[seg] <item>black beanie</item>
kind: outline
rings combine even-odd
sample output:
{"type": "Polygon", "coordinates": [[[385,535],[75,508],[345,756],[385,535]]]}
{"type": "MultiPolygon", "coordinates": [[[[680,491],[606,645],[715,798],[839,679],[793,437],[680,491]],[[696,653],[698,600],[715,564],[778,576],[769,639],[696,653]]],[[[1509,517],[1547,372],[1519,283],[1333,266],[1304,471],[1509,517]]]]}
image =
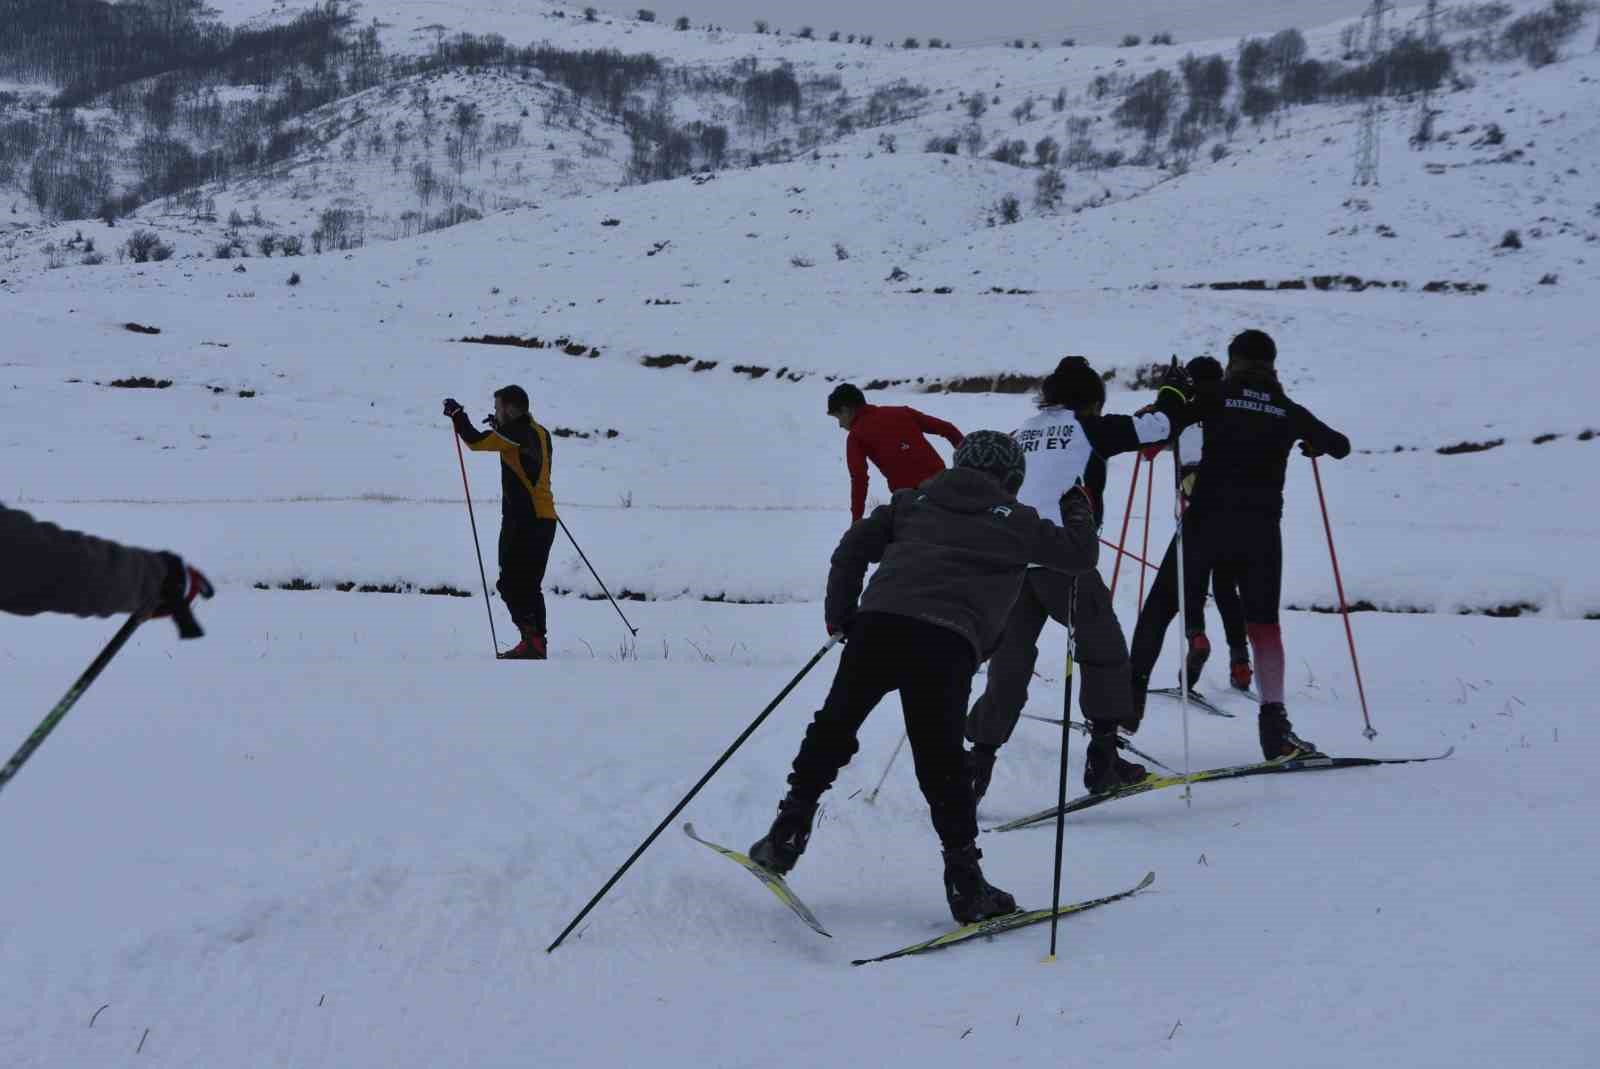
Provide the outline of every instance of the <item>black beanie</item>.
{"type": "Polygon", "coordinates": [[[1191,379],[1196,382],[1220,382],[1224,377],[1224,371],[1219,361],[1210,356],[1199,356],[1190,360],[1185,367],[1191,379]]]}
{"type": "Polygon", "coordinates": [[[1263,331],[1252,329],[1238,334],[1230,343],[1228,350],[1229,360],[1244,360],[1267,364],[1274,364],[1277,354],[1276,346],[1272,338],[1263,331]]]}

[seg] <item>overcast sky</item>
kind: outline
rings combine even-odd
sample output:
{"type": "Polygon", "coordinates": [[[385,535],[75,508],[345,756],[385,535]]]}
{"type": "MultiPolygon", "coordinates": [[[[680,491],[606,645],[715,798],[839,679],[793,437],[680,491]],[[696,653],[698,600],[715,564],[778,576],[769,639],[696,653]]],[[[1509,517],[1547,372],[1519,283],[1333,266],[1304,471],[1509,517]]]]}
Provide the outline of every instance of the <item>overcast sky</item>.
{"type": "Polygon", "coordinates": [[[1127,33],[1172,32],[1179,42],[1218,38],[1236,38],[1248,33],[1271,32],[1290,26],[1306,28],[1356,16],[1368,5],[1368,0],[1117,0],[1108,4],[1105,0],[645,0],[632,4],[611,0],[596,5],[616,14],[631,14],[643,5],[655,11],[662,22],[687,14],[696,25],[712,21],[732,30],[749,30],[757,17],[788,33],[809,24],[821,35],[837,28],[844,33],[873,34],[880,40],[938,36],[957,44],[986,43],[1019,36],[1056,44],[1069,35],[1083,43],[1116,41],[1127,33]]]}

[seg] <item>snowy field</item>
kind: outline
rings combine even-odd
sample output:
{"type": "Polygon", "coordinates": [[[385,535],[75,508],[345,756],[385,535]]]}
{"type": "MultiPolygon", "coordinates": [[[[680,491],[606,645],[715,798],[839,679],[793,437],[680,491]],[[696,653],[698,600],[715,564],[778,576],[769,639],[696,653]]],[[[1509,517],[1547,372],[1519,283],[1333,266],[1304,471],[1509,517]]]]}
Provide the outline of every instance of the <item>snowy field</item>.
{"type": "MultiPolygon", "coordinates": [[[[1,1043],[9,1065],[267,1066],[814,1065],[847,1060],[941,1065],[1133,1058],[1165,1064],[1501,1066],[1588,1066],[1600,1034],[1590,1008],[1597,937],[1587,916],[1600,875],[1586,665],[1593,624],[1369,615],[1359,620],[1380,739],[1364,743],[1336,618],[1290,616],[1290,701],[1301,729],[1333,753],[1456,754],[1442,763],[1197,787],[1190,810],[1173,790],[1083,814],[1069,826],[1064,893],[1076,899],[1123,889],[1153,868],[1158,881],[1146,895],[1064,923],[1061,959],[1047,967],[1043,927],[932,956],[852,969],[847,961],[933,935],[948,925],[933,836],[907,760],[896,768],[874,807],[862,803],[898,738],[895,709],[881,709],[827,805],[793,883],[835,935],[815,937],[735,867],[669,831],[566,946],[546,956],[544,946],[820,641],[816,606],[629,605],[641,632],[637,661],[618,655],[619,626],[607,605],[557,604],[562,632],[596,649],[538,666],[488,663],[481,605],[453,599],[229,591],[208,608],[206,642],[177,650],[164,628],[143,633],[6,793],[0,831],[11,874],[0,893],[1,1043]]],[[[825,692],[829,660],[687,811],[702,833],[742,849],[763,831],[806,717],[825,692]]],[[[51,703],[109,624],[0,621],[12,735],[51,703]]],[[[1054,792],[1055,731],[1025,722],[1002,757],[981,819],[988,825],[1046,805],[1054,792]]],[[[1041,829],[983,838],[989,875],[1029,905],[1049,901],[1052,834],[1041,829]]],[[[1250,717],[1190,725],[1197,767],[1249,761],[1257,751],[1250,717]]],[[[1182,762],[1177,707],[1155,699],[1138,743],[1170,764],[1182,762]]],[[[1039,684],[1032,711],[1059,709],[1059,683],[1039,684]]]]}
{"type": "MultiPolygon", "coordinates": [[[[1105,206],[1071,211],[1106,187],[1075,172],[1064,211],[988,227],[996,199],[1029,193],[1032,171],[915,150],[949,124],[941,108],[910,120],[894,155],[863,134],[816,159],[626,189],[592,187],[431,235],[326,256],[46,269],[31,236],[0,266],[0,499],[62,524],[185,554],[219,583],[204,642],[177,644],[164,623],[143,629],[0,799],[0,1066],[61,1067],[997,1064],[1140,1059],[1154,1065],[1592,1066],[1600,1049],[1592,908],[1600,882],[1589,661],[1599,628],[1595,322],[1600,56],[1584,51],[1541,71],[1489,64],[1440,102],[1449,140],[1412,153],[1398,108],[1384,125],[1384,185],[1350,188],[1353,110],[1304,107],[1181,177],[1124,167],[1105,206]],[[671,830],[555,955],[543,948],[820,643],[827,558],[849,518],[842,434],[822,410],[831,384],[846,379],[974,429],[1017,426],[1032,410],[1022,394],[924,391],[1005,374],[1041,375],[1071,351],[1112,372],[1109,409],[1128,412],[1150,398],[1129,383],[1149,363],[1223,349],[1247,325],[1273,332],[1290,394],[1351,437],[1356,454],[1321,466],[1349,597],[1390,611],[1352,617],[1378,739],[1367,742],[1339,618],[1287,611],[1289,707],[1298,730],[1335,755],[1455,755],[1435,764],[1238,781],[1119,802],[1073,818],[1066,842],[1065,895],[1075,900],[1123,890],[1154,869],[1152,891],[1064,923],[1059,962],[1044,966],[1045,928],[858,970],[848,965],[948,928],[936,843],[904,757],[873,807],[863,803],[900,736],[893,703],[871,719],[792,882],[835,936],[813,936],[745,874],[671,830]],[[456,457],[438,402],[453,395],[479,416],[504,383],[521,382],[555,438],[554,492],[569,527],[640,629],[630,638],[565,537],[551,560],[551,662],[494,663],[481,599],[422,594],[479,589],[456,457]],[[1383,279],[1386,288],[1211,290],[1212,282],[1383,279]],[[482,334],[541,339],[540,348],[460,343],[482,334]],[[1494,121],[1507,142],[1476,144],[1494,121]]],[[[766,829],[796,745],[834,670],[830,656],[685,812],[705,836],[742,850],[766,829]]],[[[115,621],[0,618],[0,758],[21,741],[115,628],[115,621]]],[[[949,97],[994,75],[1046,91],[1036,55],[981,49],[877,55],[846,72],[854,88],[910,76],[949,97]]],[[[1325,607],[1337,602],[1309,463],[1294,458],[1287,491],[1284,604],[1325,607]]],[[[1058,735],[1028,722],[1002,754],[979,823],[993,826],[1055,798],[1058,735]]],[[[563,26],[566,47],[676,48],[697,64],[801,45],[618,23],[563,26]]],[[[1030,907],[1049,901],[1051,834],[985,835],[987,874],[1030,907]]],[[[1259,755],[1250,703],[1225,697],[1238,720],[1198,717],[1188,726],[1193,768],[1242,763],[1259,755]]],[[[1171,467],[1133,498],[1130,541],[1158,557],[1171,534],[1171,467]]],[[[1181,768],[1185,738],[1176,707],[1154,698],[1136,745],[1181,768]]],[[[1029,712],[1059,716],[1064,633],[1049,630],[1029,712]]],[[[467,457],[485,552],[498,534],[497,470],[467,457]]],[[[500,2],[467,28],[526,36],[545,9],[500,2]]],[[[400,37],[460,5],[390,1],[380,12],[400,37]]],[[[1122,527],[1132,461],[1111,463],[1105,535],[1122,527]]],[[[1074,50],[1073,93],[1122,50],[1074,50]]],[[[1124,564],[1116,598],[1126,630],[1137,614],[1138,569],[1124,564]]],[[[1127,53],[1135,68],[1176,62],[1180,48],[1127,53]]],[[[265,0],[229,0],[229,18],[271,15],[265,0]]],[[[85,226],[108,249],[126,234],[85,226]]]]}

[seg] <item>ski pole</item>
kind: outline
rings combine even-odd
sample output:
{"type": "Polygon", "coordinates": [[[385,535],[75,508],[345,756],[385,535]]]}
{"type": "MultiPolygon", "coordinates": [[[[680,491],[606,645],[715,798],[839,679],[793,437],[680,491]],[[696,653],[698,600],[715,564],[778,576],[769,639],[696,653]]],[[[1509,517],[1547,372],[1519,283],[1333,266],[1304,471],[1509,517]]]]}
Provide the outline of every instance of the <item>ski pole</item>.
{"type": "Polygon", "coordinates": [[[0,790],[9,782],[51,733],[125,644],[146,617],[142,612],[131,615],[104,648],[0,770],[0,790]]]}
{"type": "Polygon", "coordinates": [[[865,799],[867,804],[874,804],[877,797],[902,749],[907,741],[908,735],[904,731],[888,762],[880,779],[874,789],[865,799]]]}
{"type": "Polygon", "coordinates": [[[1138,608],[1141,613],[1145,592],[1145,576],[1149,552],[1148,548],[1151,511],[1153,507],[1153,490],[1155,463],[1151,461],[1148,471],[1146,508],[1144,518],[1144,527],[1138,601],[1138,608]]]}
{"type": "Polygon", "coordinates": [[[1349,613],[1332,534],[1328,511],[1316,457],[1312,456],[1311,462],[1318,493],[1340,606],[1352,659],[1352,663],[1360,698],[1365,726],[1363,734],[1369,741],[1379,734],[1372,726],[1358,662],[1349,613]]]}
{"type": "Polygon", "coordinates": [[[1126,539],[1131,518],[1131,509],[1133,504],[1143,458],[1142,451],[1136,451],[1132,477],[1122,525],[1117,546],[1118,555],[1115,562],[1110,587],[1110,592],[1113,600],[1117,584],[1123,557],[1123,548],[1126,544],[1126,539]]]}
{"type": "Polygon", "coordinates": [[[463,480],[464,492],[483,589],[493,648],[498,659],[499,651],[492,610],[478,532],[475,521],[475,517],[460,439],[452,427],[452,436],[456,446],[463,480]]]}
{"type": "MultiPolygon", "coordinates": [[[[1184,794],[1186,807],[1192,806],[1190,774],[1191,769],[1189,725],[1189,691],[1191,682],[1188,677],[1185,557],[1184,543],[1185,509],[1180,441],[1181,429],[1174,423],[1172,443],[1175,484],[1175,541],[1177,572],[1178,612],[1180,643],[1180,697],[1182,708],[1184,751],[1184,794]]],[[[1174,355],[1172,365],[1175,370],[1178,366],[1177,359],[1174,355]]]]}
{"type": "Polygon", "coordinates": [[[637,636],[639,630],[631,624],[587,557],[566,526],[563,520],[558,516],[558,522],[590,571],[625,625],[633,636],[637,636]]]}
{"type": "Polygon", "coordinates": [[[1101,544],[1108,548],[1112,549],[1117,552],[1119,564],[1121,558],[1126,557],[1139,562],[1148,567],[1155,567],[1143,558],[1130,550],[1126,550],[1119,546],[1112,543],[1108,539],[1100,538],[1101,544]]]}
{"type": "MultiPolygon", "coordinates": [[[[1133,745],[1131,741],[1119,734],[1116,739],[1116,747],[1171,773],[1181,775],[1181,773],[1133,745]]],[[[1061,726],[1061,719],[1023,713],[1022,718],[1056,726],[1061,726]]],[[[1090,725],[1081,721],[1070,721],[1070,727],[1086,737],[1091,734],[1090,725]]]]}
{"type": "Polygon", "coordinates": [[[546,950],[547,954],[553,952],[582,921],[698,793],[833,647],[844,639],[841,633],[831,637],[736,739],[596,894],[589,901],[546,950]]]}
{"type": "Polygon", "coordinates": [[[1075,650],[1075,614],[1077,595],[1077,584],[1075,579],[1069,591],[1067,622],[1068,631],[1061,748],[1055,846],[1050,943],[1046,964],[1056,960],[1057,934],[1061,893],[1065,814],[1067,797],[1068,763],[1071,718],[1070,714],[1075,650]]]}

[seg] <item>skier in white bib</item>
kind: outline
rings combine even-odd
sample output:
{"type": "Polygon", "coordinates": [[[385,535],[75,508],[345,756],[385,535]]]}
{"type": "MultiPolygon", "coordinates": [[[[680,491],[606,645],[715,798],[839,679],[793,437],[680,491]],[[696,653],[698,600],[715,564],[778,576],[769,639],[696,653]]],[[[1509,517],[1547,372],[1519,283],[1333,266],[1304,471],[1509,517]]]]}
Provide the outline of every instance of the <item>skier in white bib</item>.
{"type": "MultiPolygon", "coordinates": [[[[973,746],[967,756],[975,796],[981,798],[988,788],[997,751],[1009,738],[1026,703],[1040,635],[1047,618],[1067,625],[1076,581],[1075,610],[1071,615],[1081,680],[1080,707],[1092,730],[1083,783],[1092,792],[1110,791],[1145,777],[1145,767],[1121,759],[1117,752],[1117,729],[1137,730],[1139,721],[1132,704],[1128,647],[1104,581],[1096,570],[1074,577],[1031,568],[1008,618],[1003,639],[990,660],[987,688],[969,712],[965,734],[973,746]]],[[[1158,411],[1141,416],[1103,415],[1105,383],[1084,357],[1065,357],[1041,385],[1038,414],[1012,433],[1027,457],[1027,474],[1017,499],[1054,517],[1059,499],[1075,485],[1082,484],[1095,504],[1096,526],[1102,521],[1107,458],[1171,438],[1171,423],[1158,411]]]]}

